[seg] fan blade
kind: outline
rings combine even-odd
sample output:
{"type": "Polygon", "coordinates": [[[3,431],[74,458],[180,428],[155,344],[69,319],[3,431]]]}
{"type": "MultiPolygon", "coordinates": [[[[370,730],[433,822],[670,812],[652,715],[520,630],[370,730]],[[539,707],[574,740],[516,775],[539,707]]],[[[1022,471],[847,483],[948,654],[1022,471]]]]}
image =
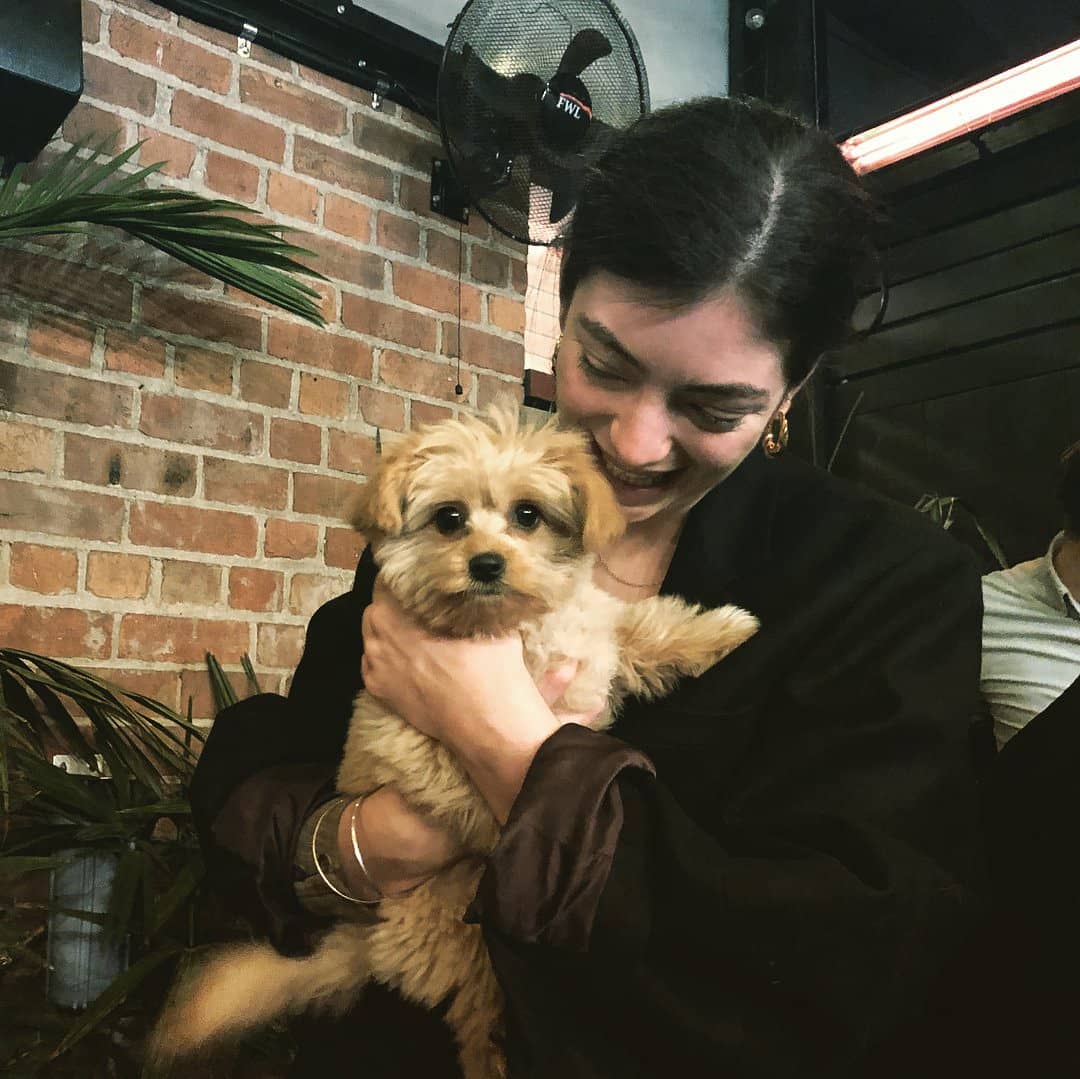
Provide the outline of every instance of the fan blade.
{"type": "Polygon", "coordinates": [[[525,72],[509,77],[494,71],[467,42],[461,50],[460,73],[456,63],[451,73],[458,79],[461,93],[471,93],[495,114],[508,117],[517,117],[538,101],[546,85],[538,76],[525,72]]]}
{"type": "Polygon", "coordinates": [[[578,32],[567,46],[555,75],[570,75],[579,76],[592,63],[611,54],[612,46],[605,36],[596,29],[590,28],[578,32]]]}
{"type": "Polygon", "coordinates": [[[563,180],[556,189],[552,190],[552,198],[549,216],[549,223],[556,224],[568,215],[573,209],[580,193],[580,176],[563,180]]]}

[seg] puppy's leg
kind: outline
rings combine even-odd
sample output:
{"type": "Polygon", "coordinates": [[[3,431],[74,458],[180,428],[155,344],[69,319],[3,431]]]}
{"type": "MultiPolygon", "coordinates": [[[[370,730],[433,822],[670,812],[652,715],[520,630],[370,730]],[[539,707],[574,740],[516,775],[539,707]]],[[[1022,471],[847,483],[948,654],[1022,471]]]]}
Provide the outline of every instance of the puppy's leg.
{"type": "Polygon", "coordinates": [[[456,1036],[464,1079],[506,1079],[505,1057],[496,1044],[496,1037],[501,1032],[503,1000],[487,951],[481,939],[479,948],[466,946],[458,989],[445,1018],[456,1036]]]}
{"type": "Polygon", "coordinates": [[[362,927],[340,925],[329,932],[310,956],[299,958],[283,957],[265,942],[228,946],[181,978],[157,1022],[147,1045],[147,1060],[159,1070],[179,1057],[211,1051],[221,1044],[263,1026],[278,1017],[307,1009],[345,1010],[371,975],[362,927]]]}
{"type": "Polygon", "coordinates": [[[656,699],[670,691],[680,676],[701,674],[755,633],[759,624],[754,616],[733,605],[712,609],[704,609],[671,596],[658,596],[625,606],[616,629],[620,652],[618,680],[630,694],[656,699]]]}

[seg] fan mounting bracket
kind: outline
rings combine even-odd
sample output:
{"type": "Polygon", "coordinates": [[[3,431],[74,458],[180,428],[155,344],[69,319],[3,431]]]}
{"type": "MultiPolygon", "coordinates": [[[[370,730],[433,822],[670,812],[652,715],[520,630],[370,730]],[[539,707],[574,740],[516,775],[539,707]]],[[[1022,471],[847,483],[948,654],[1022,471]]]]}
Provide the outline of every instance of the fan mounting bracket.
{"type": "Polygon", "coordinates": [[[462,224],[469,224],[469,203],[465,191],[458,181],[448,160],[439,158],[432,158],[430,207],[432,211],[462,224]]]}

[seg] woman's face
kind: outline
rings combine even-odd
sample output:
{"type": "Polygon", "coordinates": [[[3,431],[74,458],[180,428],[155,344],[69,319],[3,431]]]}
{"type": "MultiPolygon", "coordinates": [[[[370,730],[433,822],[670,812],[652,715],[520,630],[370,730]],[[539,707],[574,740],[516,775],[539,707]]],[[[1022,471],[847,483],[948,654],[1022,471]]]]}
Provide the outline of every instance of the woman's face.
{"type": "Polygon", "coordinates": [[[777,345],[761,338],[738,296],[726,289],[690,307],[674,308],[645,299],[640,288],[601,271],[589,277],[578,286],[566,315],[557,366],[556,392],[559,417],[585,430],[629,524],[662,518],[680,518],[712,488],[731,473],[758,443],[778,406],[791,402],[777,345]]]}

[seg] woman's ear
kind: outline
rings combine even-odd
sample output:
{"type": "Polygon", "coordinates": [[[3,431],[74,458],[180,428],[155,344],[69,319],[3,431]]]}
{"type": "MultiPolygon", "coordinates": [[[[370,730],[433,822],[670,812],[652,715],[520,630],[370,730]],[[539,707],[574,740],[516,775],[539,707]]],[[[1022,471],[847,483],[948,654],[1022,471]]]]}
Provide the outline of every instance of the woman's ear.
{"type": "Polygon", "coordinates": [[[413,465],[411,439],[403,439],[388,446],[384,444],[383,451],[369,477],[354,498],[349,510],[348,518],[353,527],[371,540],[375,534],[392,535],[399,533],[403,525],[403,510],[407,489],[408,476],[413,465]]]}

